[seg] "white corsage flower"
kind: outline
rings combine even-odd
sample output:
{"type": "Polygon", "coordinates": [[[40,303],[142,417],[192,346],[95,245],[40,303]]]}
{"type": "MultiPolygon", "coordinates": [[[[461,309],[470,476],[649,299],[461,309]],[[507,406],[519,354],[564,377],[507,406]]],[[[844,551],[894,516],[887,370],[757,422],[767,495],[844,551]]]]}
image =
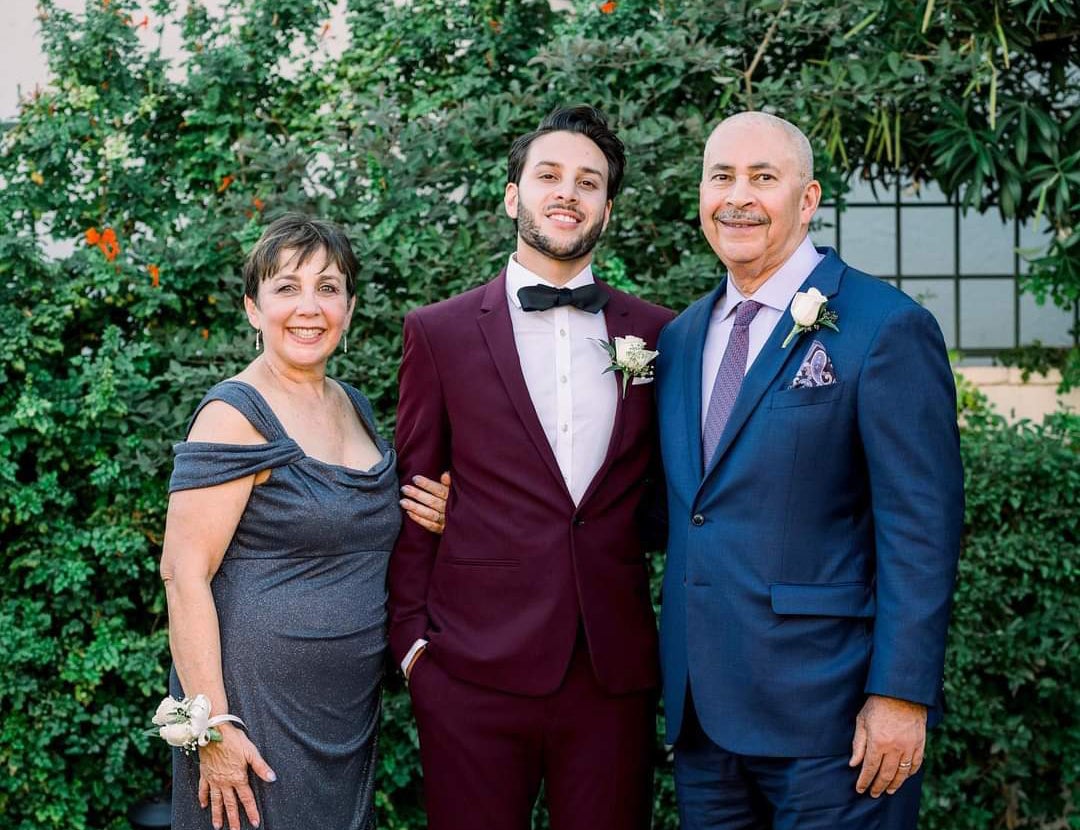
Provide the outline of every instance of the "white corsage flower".
{"type": "Polygon", "coordinates": [[[178,713],[183,706],[183,702],[169,696],[160,703],[154,716],[152,722],[159,726],[163,726],[180,722],[183,718],[178,713]]]}
{"type": "Polygon", "coordinates": [[[612,363],[605,369],[604,373],[616,371],[622,373],[622,395],[625,399],[630,380],[649,378],[653,376],[654,368],[651,364],[660,352],[647,349],[645,339],[635,336],[629,335],[613,338],[612,342],[596,340],[607,351],[612,363]]]}
{"type": "Polygon", "coordinates": [[[222,737],[216,726],[222,723],[231,722],[244,726],[243,722],[236,716],[225,714],[211,717],[211,704],[206,695],[199,695],[179,700],[170,696],[165,698],[158,706],[152,721],[159,728],[149,730],[149,734],[155,734],[170,745],[180,748],[189,753],[212,742],[221,741],[222,737]]]}
{"type": "Polygon", "coordinates": [[[786,348],[793,339],[803,332],[809,330],[818,330],[822,325],[838,332],[836,322],[838,318],[837,314],[827,308],[828,298],[815,287],[811,287],[808,292],[797,292],[793,298],[790,307],[790,312],[794,321],[793,327],[783,342],[781,348],[786,348]]]}

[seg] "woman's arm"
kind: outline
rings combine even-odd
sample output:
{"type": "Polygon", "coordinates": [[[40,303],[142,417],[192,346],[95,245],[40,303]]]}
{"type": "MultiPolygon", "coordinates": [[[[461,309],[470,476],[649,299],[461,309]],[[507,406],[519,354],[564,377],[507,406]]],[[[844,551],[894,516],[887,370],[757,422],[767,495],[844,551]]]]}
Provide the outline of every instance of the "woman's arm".
{"type": "MultiPolygon", "coordinates": [[[[230,711],[222,674],[220,634],[210,583],[218,569],[256,483],[270,475],[268,471],[210,487],[175,492],[170,496],[160,570],[168,602],[170,647],[179,679],[186,695],[204,694],[210,700],[214,716],[230,711]]],[[[239,802],[254,825],[260,821],[248,780],[248,764],[265,780],[274,780],[274,775],[242,731],[227,723],[218,726],[223,740],[200,749],[200,802],[204,808],[210,802],[214,826],[221,826],[223,809],[232,828],[240,830],[239,802]]],[[[241,414],[227,404],[212,401],[200,413],[187,440],[232,444],[256,444],[265,442],[241,414]]]]}

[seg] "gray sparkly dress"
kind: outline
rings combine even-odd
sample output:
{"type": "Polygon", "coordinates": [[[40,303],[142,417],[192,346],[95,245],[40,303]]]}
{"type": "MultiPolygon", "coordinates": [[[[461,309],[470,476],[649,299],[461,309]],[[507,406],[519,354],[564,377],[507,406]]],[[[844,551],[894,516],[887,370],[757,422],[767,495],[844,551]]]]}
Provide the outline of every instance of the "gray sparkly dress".
{"type": "MultiPolygon", "coordinates": [[[[366,830],[375,826],[373,811],[374,759],[386,641],[386,568],[401,523],[393,449],[376,433],[370,404],[355,388],[341,384],[383,456],[371,470],[360,471],[311,459],[288,435],[262,396],[249,384],[227,380],[210,389],[195,414],[211,400],[225,401],[241,412],[268,441],[261,445],[232,445],[198,442],[177,443],[170,492],[211,486],[270,469],[270,478],[255,487],[211,586],[219,620],[224,681],[231,712],[246,723],[249,736],[278,777],[272,785],[250,776],[265,830],[366,830]]],[[[198,763],[177,750],[174,754],[173,830],[211,829],[211,810],[198,807],[198,763]]],[[[179,698],[183,693],[174,670],[169,691],[179,698]]]]}

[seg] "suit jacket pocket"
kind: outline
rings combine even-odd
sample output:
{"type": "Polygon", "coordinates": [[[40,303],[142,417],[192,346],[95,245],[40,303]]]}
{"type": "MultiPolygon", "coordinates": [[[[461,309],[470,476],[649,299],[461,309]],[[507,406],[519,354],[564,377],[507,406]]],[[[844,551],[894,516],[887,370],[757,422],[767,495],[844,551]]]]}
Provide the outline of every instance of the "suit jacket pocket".
{"type": "Polygon", "coordinates": [[[448,564],[461,566],[476,567],[516,567],[521,563],[517,560],[494,558],[473,558],[455,557],[451,556],[447,558],[448,564]]]}
{"type": "Polygon", "coordinates": [[[770,401],[770,408],[774,409],[827,403],[838,399],[843,394],[844,382],[840,381],[829,385],[805,388],[786,388],[773,392],[770,401]]]}
{"type": "Polygon", "coordinates": [[[781,615],[874,618],[876,610],[876,601],[869,585],[859,582],[819,584],[777,583],[770,585],[771,605],[774,612],[781,615]]]}

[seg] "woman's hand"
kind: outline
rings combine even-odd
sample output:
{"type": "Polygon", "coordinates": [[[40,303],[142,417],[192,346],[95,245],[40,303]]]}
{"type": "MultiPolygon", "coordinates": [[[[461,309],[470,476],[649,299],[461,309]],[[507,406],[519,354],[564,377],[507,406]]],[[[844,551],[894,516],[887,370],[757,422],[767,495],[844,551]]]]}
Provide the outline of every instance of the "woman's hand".
{"type": "Polygon", "coordinates": [[[243,731],[226,723],[218,726],[223,739],[219,742],[212,742],[199,749],[200,769],[199,800],[202,807],[210,806],[213,828],[223,827],[223,813],[227,816],[230,830],[241,830],[240,809],[241,804],[252,827],[258,827],[261,820],[248,776],[248,767],[265,782],[276,782],[275,774],[243,731]]]}
{"type": "Polygon", "coordinates": [[[449,472],[444,472],[437,482],[422,476],[413,476],[412,485],[402,485],[401,490],[404,497],[399,503],[410,519],[431,532],[441,535],[445,528],[447,502],[451,480],[449,472]]]}

